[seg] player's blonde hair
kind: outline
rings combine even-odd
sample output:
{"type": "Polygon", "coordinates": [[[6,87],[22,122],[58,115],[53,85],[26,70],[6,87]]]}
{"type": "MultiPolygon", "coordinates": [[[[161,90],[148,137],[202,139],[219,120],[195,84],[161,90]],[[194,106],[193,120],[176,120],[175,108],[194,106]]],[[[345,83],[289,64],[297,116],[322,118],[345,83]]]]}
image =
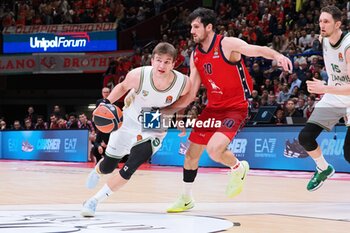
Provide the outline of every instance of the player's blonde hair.
{"type": "Polygon", "coordinates": [[[161,55],[165,54],[170,56],[174,59],[172,60],[175,61],[177,56],[177,52],[174,46],[169,43],[165,42],[161,42],[154,48],[152,54],[152,58],[154,58],[155,54],[161,55]]]}

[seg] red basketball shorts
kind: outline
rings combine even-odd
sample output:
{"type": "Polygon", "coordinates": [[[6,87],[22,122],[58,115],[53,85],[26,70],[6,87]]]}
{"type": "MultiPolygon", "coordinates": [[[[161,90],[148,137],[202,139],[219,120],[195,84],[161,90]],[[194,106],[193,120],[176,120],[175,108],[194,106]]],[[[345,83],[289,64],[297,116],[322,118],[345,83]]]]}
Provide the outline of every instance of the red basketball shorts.
{"type": "Polygon", "coordinates": [[[231,140],[234,138],[240,128],[243,127],[248,116],[248,109],[246,108],[233,109],[221,111],[216,109],[209,109],[205,108],[200,115],[197,120],[203,122],[207,121],[213,122],[213,118],[215,122],[220,121],[222,126],[218,127],[213,126],[212,128],[213,124],[209,125],[212,127],[204,127],[200,124],[195,124],[195,126],[192,130],[189,139],[192,142],[197,144],[206,145],[215,132],[220,132],[227,136],[231,140]]]}

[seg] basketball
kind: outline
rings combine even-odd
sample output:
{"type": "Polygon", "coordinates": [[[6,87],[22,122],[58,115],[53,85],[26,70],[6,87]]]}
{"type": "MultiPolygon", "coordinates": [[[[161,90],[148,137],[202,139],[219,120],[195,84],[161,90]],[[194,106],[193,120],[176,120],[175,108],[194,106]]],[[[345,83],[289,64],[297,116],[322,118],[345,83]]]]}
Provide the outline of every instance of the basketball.
{"type": "Polygon", "coordinates": [[[110,133],[115,130],[116,130],[121,127],[123,118],[122,110],[118,107],[112,104],[101,104],[94,110],[93,115],[93,121],[98,130],[104,133],[110,133]]]}

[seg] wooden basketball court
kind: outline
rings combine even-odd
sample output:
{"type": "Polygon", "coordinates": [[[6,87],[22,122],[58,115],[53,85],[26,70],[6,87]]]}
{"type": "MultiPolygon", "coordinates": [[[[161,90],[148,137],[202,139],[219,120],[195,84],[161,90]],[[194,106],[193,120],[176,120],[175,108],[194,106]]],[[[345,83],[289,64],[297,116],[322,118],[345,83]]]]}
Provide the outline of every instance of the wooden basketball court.
{"type": "MultiPolygon", "coordinates": [[[[196,202],[195,208],[180,215],[207,216],[226,219],[234,223],[233,227],[224,232],[251,233],[295,233],[299,232],[312,233],[346,233],[350,231],[350,174],[336,173],[332,179],[326,182],[322,188],[314,192],[306,192],[306,185],[312,173],[304,172],[269,171],[252,170],[247,179],[245,189],[238,197],[231,199],[225,197],[224,192],[227,180],[228,169],[210,168],[200,168],[194,189],[194,195],[196,202]]],[[[96,192],[104,183],[106,176],[95,190],[89,190],[85,188],[85,180],[92,167],[92,163],[72,163],[17,161],[8,161],[0,160],[0,185],[1,189],[0,210],[4,216],[5,211],[18,211],[33,210],[44,211],[67,210],[79,213],[82,203],[96,192]]],[[[116,212],[158,213],[166,215],[165,210],[167,206],[175,200],[182,189],[182,169],[177,167],[163,167],[147,165],[143,165],[141,170],[137,171],[132,179],[126,186],[99,205],[96,214],[97,216],[105,211],[116,212]]],[[[197,232],[190,229],[188,232],[197,232]]],[[[6,232],[12,232],[8,228],[6,232]]]]}

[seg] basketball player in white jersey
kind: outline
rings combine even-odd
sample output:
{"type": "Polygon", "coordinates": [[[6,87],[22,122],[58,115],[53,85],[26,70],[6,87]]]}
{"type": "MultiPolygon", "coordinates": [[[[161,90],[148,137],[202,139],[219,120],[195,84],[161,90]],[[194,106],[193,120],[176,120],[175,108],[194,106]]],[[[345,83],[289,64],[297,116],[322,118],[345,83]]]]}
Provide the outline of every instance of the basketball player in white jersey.
{"type": "MultiPolygon", "coordinates": [[[[86,217],[91,217],[95,215],[95,211],[97,204],[125,185],[133,174],[141,164],[149,160],[152,155],[161,147],[162,141],[166,134],[166,130],[145,130],[142,128],[143,120],[142,121],[144,109],[159,108],[169,106],[190,90],[190,83],[188,77],[174,70],[173,70],[177,53],[175,48],[170,43],[160,43],[154,48],[151,60],[152,66],[146,66],[133,69],[127,75],[124,81],[116,86],[108,97],[107,102],[113,103],[129,91],[128,95],[125,99],[126,105],[123,111],[123,124],[117,131],[113,131],[110,136],[106,151],[106,156],[100,161],[89,175],[86,185],[89,188],[94,188],[97,184],[99,179],[102,174],[108,174],[113,172],[119,162],[125,155],[130,155],[124,166],[114,176],[110,177],[106,184],[91,198],[84,203],[81,214],[86,217]]],[[[159,111],[155,112],[152,118],[159,116],[159,111]]]]}
{"type": "MultiPolygon", "coordinates": [[[[327,73],[329,77],[327,86],[323,81],[314,79],[313,81],[307,81],[308,90],[312,93],[325,94],[317,104],[313,112],[306,125],[299,134],[299,142],[313,159],[316,164],[316,171],[307,186],[307,190],[313,191],[319,188],[327,178],[333,175],[335,171],[332,165],[328,164],[323,155],[320,146],[317,144],[316,139],[323,129],[330,130],[338,123],[341,118],[349,114],[350,102],[350,33],[342,32],[340,28],[342,12],[335,6],[327,6],[322,8],[319,20],[321,38],[323,49],[323,55],[327,73]]],[[[348,128],[344,144],[344,157],[350,163],[350,134],[348,128]]]]}

